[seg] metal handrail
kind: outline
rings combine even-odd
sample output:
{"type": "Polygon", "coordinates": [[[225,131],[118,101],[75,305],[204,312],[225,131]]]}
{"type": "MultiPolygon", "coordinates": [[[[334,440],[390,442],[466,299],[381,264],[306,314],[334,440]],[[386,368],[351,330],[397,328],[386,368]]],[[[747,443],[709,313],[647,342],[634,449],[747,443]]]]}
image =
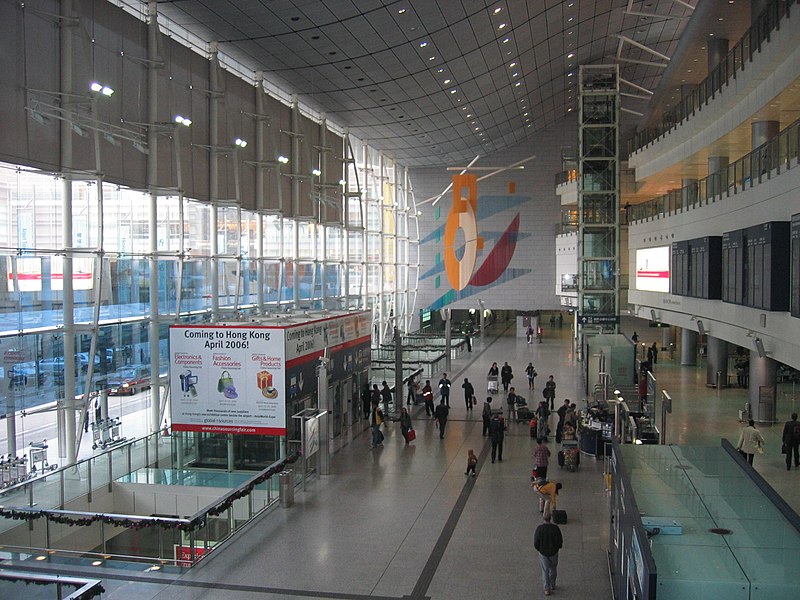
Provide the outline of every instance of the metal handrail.
{"type": "Polygon", "coordinates": [[[717,93],[751,63],[756,53],[760,52],[763,43],[769,42],[771,33],[780,29],[780,22],[789,15],[791,7],[797,0],[770,0],[752,25],[726,56],[698,86],[684,97],[678,104],[664,113],[661,122],[655,126],[636,133],[627,143],[628,156],[633,154],[664,135],[676,127],[715,97],[717,93]]]}
{"type": "Polygon", "coordinates": [[[660,197],[629,207],[629,222],[639,221],[671,214],[709,204],[724,195],[730,196],[771,178],[773,170],[778,174],[795,166],[800,159],[800,119],[798,119],[769,141],[724,168],[682,188],[671,191],[660,197]]]}
{"type": "Polygon", "coordinates": [[[60,575],[52,575],[38,574],[29,572],[9,571],[1,570],[0,575],[0,580],[16,582],[32,583],[42,585],[53,585],[57,587],[55,597],[61,600],[85,600],[101,596],[105,591],[100,580],[79,578],[60,575]],[[62,589],[63,586],[78,588],[73,592],[64,596],[62,589]]]}

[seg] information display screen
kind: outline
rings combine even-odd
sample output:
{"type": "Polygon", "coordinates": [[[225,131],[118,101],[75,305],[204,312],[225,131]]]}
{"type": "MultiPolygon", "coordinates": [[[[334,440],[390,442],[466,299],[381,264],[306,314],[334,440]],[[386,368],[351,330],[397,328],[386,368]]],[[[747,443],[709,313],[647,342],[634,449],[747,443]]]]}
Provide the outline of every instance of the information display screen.
{"type": "Polygon", "coordinates": [[[636,261],[635,284],[637,290],[670,293],[670,246],[636,249],[636,261]]]}

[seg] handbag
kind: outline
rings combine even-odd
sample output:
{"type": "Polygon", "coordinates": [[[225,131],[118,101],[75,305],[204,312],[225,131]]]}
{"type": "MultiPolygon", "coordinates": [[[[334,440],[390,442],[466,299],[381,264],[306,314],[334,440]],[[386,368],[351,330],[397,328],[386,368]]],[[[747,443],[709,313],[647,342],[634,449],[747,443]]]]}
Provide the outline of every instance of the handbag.
{"type": "Polygon", "coordinates": [[[765,451],[762,445],[758,445],[756,449],[758,454],[764,454],[765,451]]]}
{"type": "Polygon", "coordinates": [[[226,388],[233,387],[233,380],[228,370],[224,370],[221,375],[218,381],[218,392],[224,392],[226,388]]]}
{"type": "Polygon", "coordinates": [[[416,438],[416,431],[412,428],[413,429],[409,429],[406,435],[407,435],[407,439],[410,443],[410,441],[414,441],[416,438]]]}
{"type": "Polygon", "coordinates": [[[785,443],[781,445],[781,454],[787,454],[787,447],[785,443]]]}

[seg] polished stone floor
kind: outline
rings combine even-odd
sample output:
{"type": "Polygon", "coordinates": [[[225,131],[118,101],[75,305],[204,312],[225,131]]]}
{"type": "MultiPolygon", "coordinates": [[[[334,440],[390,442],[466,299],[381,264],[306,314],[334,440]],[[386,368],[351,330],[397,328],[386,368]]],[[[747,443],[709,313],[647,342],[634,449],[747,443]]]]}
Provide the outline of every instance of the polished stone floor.
{"type": "MultiPolygon", "coordinates": [[[[533,443],[526,424],[509,424],[502,461],[491,464],[487,441],[481,434],[480,403],[471,414],[466,411],[460,386],[465,376],[473,382],[481,400],[485,395],[486,373],[491,363],[508,361],[514,369],[516,388],[538,402],[545,379],[552,373],[557,383],[557,405],[566,397],[582,401],[579,366],[573,359],[568,329],[546,328],[543,343],[529,345],[497,325],[491,337],[476,343],[473,352],[452,363],[451,417],[443,440],[420,406],[412,413],[419,438],[406,447],[395,423],[389,425],[383,447],[370,450],[367,430],[334,455],[331,475],[312,481],[305,492],[296,491],[296,504],[288,509],[279,508],[267,514],[193,570],[180,573],[104,567],[70,567],[70,574],[102,578],[107,591],[103,598],[143,600],[168,597],[174,600],[225,598],[429,598],[440,600],[543,598],[539,563],[531,540],[540,518],[529,484],[533,443]],[[471,447],[479,457],[477,478],[464,477],[467,452],[471,447]],[[528,391],[524,368],[530,360],[539,372],[535,390],[528,391]]],[[[564,540],[555,599],[611,599],[606,559],[608,540],[608,500],[604,489],[602,461],[584,457],[577,472],[560,471],[555,460],[556,445],[551,440],[550,478],[563,483],[558,506],[567,510],[570,522],[561,527],[564,540]]],[[[675,400],[666,441],[683,445],[718,445],[721,437],[738,440],[738,411],[747,399],[745,389],[707,390],[704,365],[682,367],[661,352],[656,370],[658,389],[667,389],[675,400]]],[[[767,454],[756,456],[756,468],[797,511],[800,471],[786,472],[780,450],[780,425],[762,428],[767,441],[767,454]]],[[[791,390],[779,389],[778,415],[783,420],[794,407],[791,390]]],[[[660,342],[660,330],[652,330],[653,338],[639,325],[640,342],[660,342]]],[[[632,333],[634,323],[624,323],[623,332],[632,333]]],[[[36,568],[48,569],[47,563],[37,563],[36,568]]],[[[502,392],[494,400],[503,404],[502,392]]]]}

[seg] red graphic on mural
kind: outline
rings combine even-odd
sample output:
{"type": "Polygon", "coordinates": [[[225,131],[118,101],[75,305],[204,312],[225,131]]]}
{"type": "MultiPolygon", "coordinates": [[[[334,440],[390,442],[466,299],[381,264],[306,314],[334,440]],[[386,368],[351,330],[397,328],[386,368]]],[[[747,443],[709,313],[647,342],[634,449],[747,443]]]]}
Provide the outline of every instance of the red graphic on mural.
{"type": "Polygon", "coordinates": [[[513,256],[518,236],[520,217],[518,213],[497,242],[489,254],[468,283],[473,286],[482,286],[487,285],[495,281],[507,268],[513,256]]]}

